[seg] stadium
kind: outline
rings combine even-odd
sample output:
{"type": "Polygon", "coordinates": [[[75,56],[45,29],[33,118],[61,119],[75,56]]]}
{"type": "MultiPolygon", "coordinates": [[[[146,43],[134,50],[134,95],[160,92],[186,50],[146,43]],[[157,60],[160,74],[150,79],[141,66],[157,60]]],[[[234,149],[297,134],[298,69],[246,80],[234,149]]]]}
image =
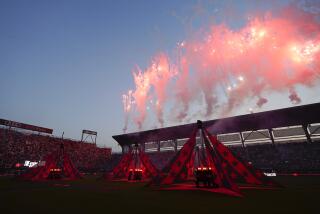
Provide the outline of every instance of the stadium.
{"type": "MultiPolygon", "coordinates": [[[[257,168],[263,169],[271,171],[274,170],[280,173],[303,173],[304,170],[309,173],[319,173],[319,169],[318,154],[319,148],[317,148],[320,136],[319,115],[320,103],[308,105],[264,112],[208,121],[203,122],[204,126],[209,128],[210,132],[216,135],[218,139],[226,145],[230,147],[232,151],[245,160],[252,161],[257,168]],[[308,147],[303,148],[304,145],[308,147]]],[[[167,164],[166,161],[170,160],[179,149],[181,149],[185,142],[190,136],[195,124],[188,124],[184,125],[121,135],[112,136],[121,146],[124,152],[128,151],[130,146],[139,143],[151,157],[158,164],[158,168],[162,168],[167,164]],[[156,156],[160,154],[161,158],[156,156]],[[162,159],[162,162],[156,159],[162,159]]]]}
{"type": "MultiPolygon", "coordinates": [[[[138,143],[140,148],[144,148],[151,161],[158,170],[165,168],[183,146],[196,124],[189,124],[120,135],[113,136],[123,148],[123,154],[111,154],[110,149],[97,147],[94,143],[74,141],[69,139],[56,138],[44,133],[53,131],[42,127],[32,126],[11,121],[1,120],[1,149],[1,190],[2,206],[10,213],[17,213],[26,210],[36,213],[40,210],[46,209],[48,213],[75,211],[80,212],[97,212],[105,208],[104,201],[108,201],[108,210],[123,212],[162,212],[166,210],[192,212],[207,212],[208,207],[225,212],[239,212],[251,210],[258,210],[264,207],[261,213],[280,212],[298,213],[303,212],[312,213],[317,210],[316,200],[319,193],[320,160],[319,156],[320,120],[319,115],[320,103],[308,105],[202,122],[204,127],[209,127],[210,132],[216,134],[219,140],[229,147],[236,156],[250,162],[255,167],[261,169],[273,179],[284,186],[280,188],[270,188],[241,185],[242,198],[227,196],[209,192],[204,189],[186,189],[160,190],[156,187],[147,187],[148,181],[138,182],[122,180],[110,180],[103,178],[104,174],[113,170],[119,163],[122,156],[129,152],[131,148],[138,143]],[[82,174],[82,179],[56,179],[33,181],[17,180],[17,177],[29,167],[29,163],[36,162],[50,152],[58,148],[62,141],[65,151],[72,154],[71,158],[75,166],[82,174]],[[126,201],[127,206],[120,206],[126,201]]],[[[199,143],[199,135],[196,142],[199,143]]]]}
{"type": "Polygon", "coordinates": [[[319,213],[320,171],[320,3],[312,0],[296,0],[260,1],[250,0],[228,1],[195,0],[153,1],[148,0],[126,1],[74,0],[64,1],[0,1],[0,213],[167,213],[293,213],[319,213]]]}

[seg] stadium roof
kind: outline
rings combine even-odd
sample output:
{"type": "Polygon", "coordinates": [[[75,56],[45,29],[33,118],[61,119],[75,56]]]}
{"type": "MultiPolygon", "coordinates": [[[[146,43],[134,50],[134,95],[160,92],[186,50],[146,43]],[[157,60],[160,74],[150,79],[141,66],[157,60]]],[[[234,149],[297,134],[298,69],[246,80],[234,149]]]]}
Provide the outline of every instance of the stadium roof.
{"type": "MultiPolygon", "coordinates": [[[[212,133],[219,134],[231,133],[264,129],[270,129],[279,127],[283,127],[299,125],[306,125],[316,123],[320,123],[320,103],[315,103],[306,105],[274,110],[231,117],[207,121],[203,121],[203,126],[207,128],[212,133]]],[[[196,120],[195,123],[150,130],[113,136],[114,139],[122,146],[139,143],[162,141],[189,138],[192,131],[196,126],[196,120]]]]}

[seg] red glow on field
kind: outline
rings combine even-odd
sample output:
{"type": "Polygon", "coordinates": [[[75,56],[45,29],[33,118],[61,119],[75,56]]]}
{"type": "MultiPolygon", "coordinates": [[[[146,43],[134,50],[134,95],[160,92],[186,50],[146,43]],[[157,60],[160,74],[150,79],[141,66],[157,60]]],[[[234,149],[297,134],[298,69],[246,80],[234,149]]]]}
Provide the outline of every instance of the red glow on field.
{"type": "Polygon", "coordinates": [[[204,191],[208,192],[224,194],[237,197],[242,197],[242,195],[238,193],[232,191],[225,188],[198,188],[193,184],[178,184],[168,187],[163,187],[158,190],[169,190],[174,191],[178,190],[187,191],[204,191]]]}

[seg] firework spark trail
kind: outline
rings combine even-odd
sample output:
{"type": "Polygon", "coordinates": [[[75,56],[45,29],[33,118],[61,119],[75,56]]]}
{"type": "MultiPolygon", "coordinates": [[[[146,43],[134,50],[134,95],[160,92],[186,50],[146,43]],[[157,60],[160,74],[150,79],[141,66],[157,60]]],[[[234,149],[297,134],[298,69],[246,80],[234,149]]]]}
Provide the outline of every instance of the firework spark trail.
{"type": "Polygon", "coordinates": [[[146,105],[148,97],[148,95],[150,87],[150,79],[149,74],[148,72],[144,73],[137,66],[137,70],[133,72],[134,80],[136,88],[132,95],[133,96],[136,108],[139,113],[139,115],[134,118],[135,121],[138,126],[139,129],[141,129],[144,121],[146,117],[146,105]]]}
{"type": "Polygon", "coordinates": [[[176,101],[177,103],[182,105],[182,109],[176,117],[177,120],[181,122],[182,121],[186,118],[188,110],[189,110],[189,103],[192,97],[191,91],[189,87],[188,88],[189,74],[189,66],[187,61],[185,58],[181,58],[183,59],[180,59],[180,74],[176,82],[175,93],[176,91],[176,101]]]}
{"type": "Polygon", "coordinates": [[[150,97],[156,97],[157,101],[155,108],[159,123],[163,126],[163,110],[168,98],[166,94],[170,81],[174,81],[173,96],[174,101],[181,108],[176,116],[179,122],[184,120],[189,112],[189,105],[196,97],[203,96],[206,108],[205,116],[209,117],[214,113],[224,116],[229,114],[238,106],[244,103],[247,98],[258,98],[257,107],[262,107],[269,100],[262,95],[271,92],[279,92],[288,91],[290,101],[294,104],[300,103],[301,99],[294,89],[297,85],[312,87],[319,78],[320,62],[320,26],[314,15],[294,7],[291,7],[281,11],[280,15],[273,16],[268,14],[261,18],[252,19],[242,28],[235,31],[222,24],[213,26],[202,38],[182,42],[177,46],[182,51],[176,66],[170,65],[168,56],[161,54],[155,57],[151,66],[144,71],[133,72],[136,87],[133,96],[139,116],[135,119],[140,129],[146,117],[146,100],[150,97]],[[170,66],[179,68],[179,72],[170,72],[170,66]],[[190,83],[190,74],[193,74],[197,78],[190,83]],[[222,86],[225,93],[218,93],[222,86]],[[223,99],[228,100],[223,103],[223,99]]]}
{"type": "Polygon", "coordinates": [[[163,109],[165,102],[167,98],[166,94],[167,92],[167,87],[169,82],[171,78],[177,74],[177,72],[176,68],[172,65],[171,66],[169,60],[166,55],[162,53],[155,57],[151,67],[149,68],[149,72],[151,75],[151,79],[150,83],[153,87],[155,91],[155,100],[156,98],[155,106],[158,122],[159,122],[161,127],[163,127],[164,123],[163,116],[163,109]]]}
{"type": "MultiPolygon", "coordinates": [[[[173,76],[177,75],[177,71],[176,67],[169,62],[167,55],[161,53],[154,57],[150,65],[147,69],[143,71],[138,67],[136,69],[133,73],[135,85],[136,87],[132,94],[134,101],[138,114],[134,119],[140,130],[146,118],[146,111],[149,106],[147,106],[149,103],[153,105],[156,112],[157,118],[162,127],[164,122],[163,117],[163,108],[167,98],[167,87],[169,82],[173,76]],[[151,89],[154,89],[154,94],[151,94],[151,89]],[[154,98],[155,102],[151,102],[154,98]]],[[[122,95],[126,98],[127,98],[127,95],[122,95]]]]}
{"type": "Polygon", "coordinates": [[[218,85],[223,82],[230,82],[227,88],[228,94],[228,101],[222,111],[222,115],[229,114],[234,108],[242,103],[248,97],[257,97],[260,99],[262,92],[271,91],[282,91],[296,84],[309,85],[315,81],[317,74],[318,66],[310,67],[319,57],[319,25],[311,14],[291,8],[282,13],[287,18],[267,16],[261,19],[256,18],[252,20],[243,28],[238,31],[234,31],[223,25],[213,26],[210,31],[205,37],[204,41],[191,41],[185,45],[187,54],[187,61],[195,67],[200,86],[205,93],[205,99],[207,108],[207,114],[211,112],[211,108],[218,101],[206,98],[216,92],[218,85]],[[224,71],[226,75],[216,75],[220,67],[229,67],[224,71]],[[240,76],[243,78],[244,82],[240,84],[236,79],[240,76]]]}
{"type": "Polygon", "coordinates": [[[125,122],[123,130],[124,133],[126,133],[128,126],[128,122],[130,113],[132,109],[131,110],[133,102],[132,97],[132,90],[129,90],[127,94],[123,94],[122,97],[123,108],[125,115],[125,122]]]}

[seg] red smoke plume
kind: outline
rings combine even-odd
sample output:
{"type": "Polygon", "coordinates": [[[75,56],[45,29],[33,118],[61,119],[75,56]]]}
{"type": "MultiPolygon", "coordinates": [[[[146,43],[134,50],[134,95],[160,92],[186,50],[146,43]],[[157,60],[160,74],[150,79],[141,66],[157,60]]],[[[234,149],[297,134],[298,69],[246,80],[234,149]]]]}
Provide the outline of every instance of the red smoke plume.
{"type": "Polygon", "coordinates": [[[149,100],[155,99],[155,110],[159,123],[163,127],[163,110],[168,100],[169,85],[174,85],[170,90],[171,97],[179,110],[175,116],[178,121],[184,120],[189,113],[189,107],[190,103],[202,96],[205,103],[205,109],[204,116],[209,117],[214,114],[222,116],[227,115],[249,98],[258,98],[257,106],[261,107],[269,101],[261,95],[271,92],[289,92],[289,99],[295,104],[302,102],[294,89],[296,85],[314,86],[320,75],[320,35],[319,31],[320,26],[313,14],[293,7],[282,11],[281,15],[273,16],[268,14],[261,18],[252,19],[242,28],[235,31],[222,24],[211,26],[203,37],[197,40],[184,41],[178,45],[180,55],[177,64],[170,63],[169,57],[162,53],[156,56],[149,67],[143,71],[139,69],[133,73],[136,87],[132,94],[137,112],[135,120],[140,129],[146,117],[146,110],[149,100]]]}

